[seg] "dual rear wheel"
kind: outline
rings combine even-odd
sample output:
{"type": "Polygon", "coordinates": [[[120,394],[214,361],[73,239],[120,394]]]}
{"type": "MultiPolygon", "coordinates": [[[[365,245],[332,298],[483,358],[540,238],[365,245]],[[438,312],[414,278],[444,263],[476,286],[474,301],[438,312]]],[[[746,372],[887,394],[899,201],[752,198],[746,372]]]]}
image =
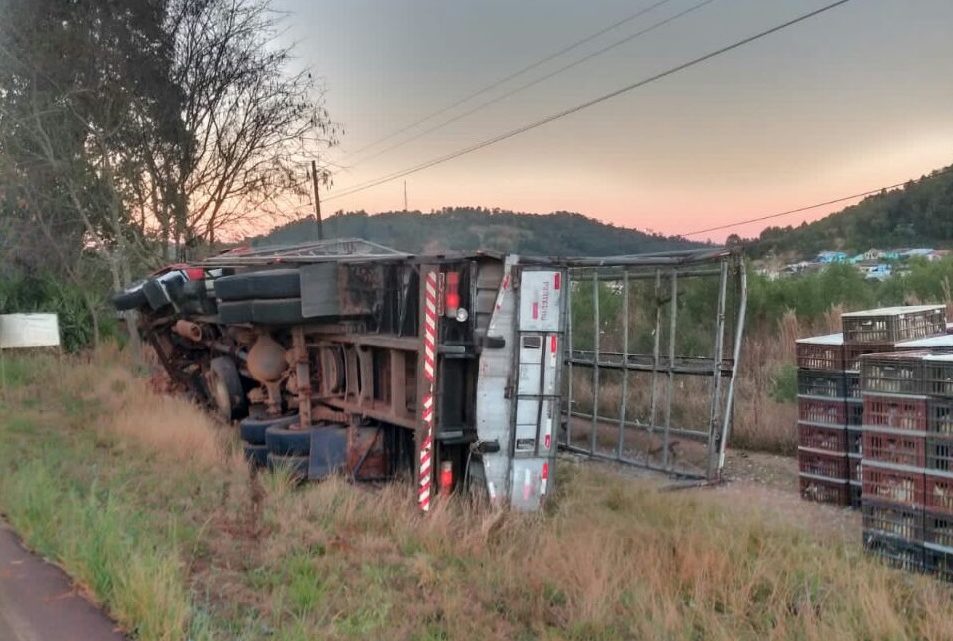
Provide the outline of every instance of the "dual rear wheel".
{"type": "Polygon", "coordinates": [[[254,467],[268,467],[271,471],[283,470],[298,479],[308,478],[312,443],[316,442],[321,451],[313,476],[318,477],[326,476],[340,469],[346,455],[346,425],[334,423],[327,423],[304,429],[297,428],[298,414],[274,418],[246,418],[240,422],[240,432],[244,445],[245,459],[254,467]]]}

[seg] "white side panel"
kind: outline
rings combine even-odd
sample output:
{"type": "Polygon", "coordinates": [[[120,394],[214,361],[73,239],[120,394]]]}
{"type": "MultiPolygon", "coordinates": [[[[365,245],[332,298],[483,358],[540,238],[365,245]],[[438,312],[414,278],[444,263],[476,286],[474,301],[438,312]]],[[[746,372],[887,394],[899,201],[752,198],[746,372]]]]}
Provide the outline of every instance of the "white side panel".
{"type": "Polygon", "coordinates": [[[562,281],[562,275],[561,271],[538,270],[524,270],[521,276],[520,291],[520,331],[556,332],[561,330],[561,300],[564,289],[562,281]]]}
{"type": "Polygon", "coordinates": [[[512,267],[518,259],[514,256],[507,256],[504,268],[504,274],[487,332],[487,338],[503,338],[503,346],[484,349],[481,355],[477,385],[476,424],[479,441],[486,443],[497,443],[500,447],[498,452],[487,452],[481,455],[482,471],[490,501],[496,504],[505,501],[510,494],[511,463],[514,440],[514,431],[512,421],[513,399],[508,396],[507,387],[512,384],[513,366],[517,352],[515,325],[516,303],[512,283],[512,267]]]}
{"type": "Polygon", "coordinates": [[[527,336],[523,335],[520,340],[519,383],[518,394],[539,394],[541,387],[541,381],[543,353],[543,336],[527,336]]]}
{"type": "Polygon", "coordinates": [[[561,344],[561,337],[554,333],[546,336],[544,343],[544,349],[542,362],[543,378],[543,388],[542,393],[545,395],[556,395],[560,393],[557,385],[561,368],[560,354],[561,344]]]}
{"type": "Polygon", "coordinates": [[[60,337],[57,314],[9,314],[0,316],[0,349],[42,347],[52,347],[60,345],[60,337]]]}

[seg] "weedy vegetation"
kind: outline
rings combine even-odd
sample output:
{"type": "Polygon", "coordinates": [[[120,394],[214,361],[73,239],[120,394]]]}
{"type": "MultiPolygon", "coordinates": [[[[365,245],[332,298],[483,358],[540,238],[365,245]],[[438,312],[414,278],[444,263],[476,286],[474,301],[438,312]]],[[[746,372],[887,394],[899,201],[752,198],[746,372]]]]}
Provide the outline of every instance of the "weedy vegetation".
{"type": "Polygon", "coordinates": [[[87,359],[34,355],[10,360],[0,415],[0,510],[32,548],[61,566],[135,638],[150,641],[181,639],[408,639],[515,639],[566,640],[663,639],[710,640],[953,639],[953,605],[948,588],[930,579],[889,569],[863,556],[859,543],[824,540],[806,526],[785,525],[754,509],[714,500],[709,492],[660,492],[656,483],[561,460],[556,494],[543,514],[519,515],[463,500],[442,500],[428,517],[415,512],[409,489],[401,486],[354,486],[341,479],[297,488],[282,474],[251,474],[237,454],[234,434],[182,399],[155,396],[120,351],[104,350],[87,359]]]}

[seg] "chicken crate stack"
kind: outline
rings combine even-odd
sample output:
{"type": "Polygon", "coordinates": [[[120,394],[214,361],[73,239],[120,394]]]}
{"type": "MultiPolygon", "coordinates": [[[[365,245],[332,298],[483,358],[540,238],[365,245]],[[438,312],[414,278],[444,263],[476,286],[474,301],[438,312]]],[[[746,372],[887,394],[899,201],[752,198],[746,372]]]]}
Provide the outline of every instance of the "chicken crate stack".
{"type": "Polygon", "coordinates": [[[857,402],[849,400],[845,367],[845,346],[841,333],[802,339],[795,342],[798,370],[798,457],[800,495],[807,500],[844,505],[851,504],[850,470],[852,446],[859,449],[859,437],[860,421],[857,402]]]}
{"type": "Polygon", "coordinates": [[[863,399],[862,430],[862,458],[859,473],[862,483],[863,540],[865,549],[894,566],[909,570],[923,570],[926,561],[925,531],[927,503],[926,484],[933,464],[927,454],[933,428],[930,413],[934,403],[929,391],[926,365],[932,358],[942,358],[928,349],[944,349],[946,322],[944,308],[937,306],[922,306],[911,308],[890,308],[844,315],[845,357],[849,367],[858,366],[860,371],[859,388],[863,399]],[[934,339],[943,335],[942,342],[934,339]]]}
{"type": "Polygon", "coordinates": [[[927,396],[927,435],[925,447],[924,513],[924,568],[948,581],[953,580],[953,355],[947,353],[927,355],[923,360],[924,390],[927,396]]]}

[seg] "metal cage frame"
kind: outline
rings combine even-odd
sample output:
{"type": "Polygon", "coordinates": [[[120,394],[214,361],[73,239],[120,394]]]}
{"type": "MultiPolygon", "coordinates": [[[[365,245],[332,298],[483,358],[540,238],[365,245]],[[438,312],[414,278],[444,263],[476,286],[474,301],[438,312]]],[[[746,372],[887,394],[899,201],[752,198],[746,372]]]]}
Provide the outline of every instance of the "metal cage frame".
{"type": "Polygon", "coordinates": [[[575,349],[573,340],[573,313],[569,313],[565,357],[567,384],[564,399],[564,428],[560,441],[562,449],[584,457],[643,468],[687,479],[718,481],[725,462],[725,450],[731,430],[737,373],[744,327],[747,298],[747,280],[742,255],[733,249],[711,249],[591,259],[582,258],[568,260],[570,286],[568,290],[570,297],[582,287],[592,287],[593,349],[575,349]],[[708,357],[684,356],[677,353],[679,286],[686,280],[702,277],[718,278],[718,295],[713,312],[715,330],[712,353],[708,357]],[[629,295],[631,281],[654,279],[657,300],[668,295],[668,313],[663,313],[662,304],[656,302],[653,351],[649,354],[630,353],[629,332],[629,295]],[[708,424],[685,427],[672,425],[672,407],[676,377],[710,377],[708,424]],[[622,353],[600,350],[600,282],[621,283],[624,336],[622,353]],[[648,422],[628,417],[631,372],[649,373],[652,380],[648,422]],[[622,391],[618,417],[600,415],[599,394],[603,371],[621,371],[622,391]],[[702,443],[707,449],[704,469],[685,467],[670,454],[673,437],[702,443]],[[593,395],[592,410],[586,413],[576,408],[573,393],[573,375],[580,368],[591,371],[593,395]],[[661,440],[661,462],[654,461],[643,452],[626,446],[626,437],[634,431],[645,432],[661,440]],[[617,430],[616,444],[611,453],[597,451],[597,432],[613,425],[617,430]],[[573,424],[576,419],[589,420],[587,446],[581,446],[573,441],[573,424]],[[737,305],[728,310],[729,287],[734,284],[737,305]],[[659,379],[667,386],[663,400],[658,397],[659,379]],[[668,338],[664,346],[661,337],[666,330],[668,338]]]}

